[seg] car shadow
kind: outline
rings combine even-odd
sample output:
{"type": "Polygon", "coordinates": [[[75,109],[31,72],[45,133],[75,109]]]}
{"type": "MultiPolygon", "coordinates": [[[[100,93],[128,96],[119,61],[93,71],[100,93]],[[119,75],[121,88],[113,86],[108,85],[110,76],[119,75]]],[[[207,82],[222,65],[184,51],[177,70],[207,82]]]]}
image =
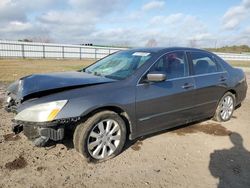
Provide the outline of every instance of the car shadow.
{"type": "Polygon", "coordinates": [[[211,119],[209,118],[198,121],[195,121],[190,123],[181,125],[172,128],[161,130],[163,131],[158,131],[153,133],[142,136],[133,140],[131,140],[127,139],[127,141],[124,147],[123,151],[127,150],[127,149],[131,148],[136,151],[140,150],[140,148],[143,143],[143,141],[152,137],[156,136],[170,132],[185,128],[191,126],[205,121],[211,119]],[[136,147],[133,147],[134,146],[136,147]]]}
{"type": "Polygon", "coordinates": [[[235,132],[231,133],[229,137],[233,145],[233,147],[229,149],[216,150],[212,153],[210,154],[210,158],[209,169],[212,176],[219,179],[218,188],[223,188],[246,187],[250,188],[250,152],[244,148],[243,144],[243,140],[240,134],[239,134],[235,132]]]}
{"type": "MultiPolygon", "coordinates": [[[[131,148],[136,151],[140,150],[143,140],[149,139],[149,138],[170,132],[174,131],[200,123],[209,119],[203,119],[205,120],[197,121],[190,123],[167,129],[153,133],[137,138],[133,140],[129,140],[127,137],[127,140],[123,149],[123,152],[130,148],[131,148]]],[[[65,135],[65,139],[61,140],[63,141],[55,142],[49,142],[47,146],[47,147],[51,147],[54,144],[62,144],[66,146],[68,150],[69,149],[74,149],[73,138],[74,130],[68,130],[67,134],[65,135]]]]}
{"type": "MultiPolygon", "coordinates": [[[[192,126],[196,126],[196,128],[202,126],[198,124],[200,123],[210,119],[209,118],[205,119],[182,125],[172,128],[160,131],[150,134],[140,137],[136,139],[132,140],[127,139],[127,142],[126,142],[124,147],[122,153],[131,148],[131,149],[135,151],[139,151],[143,146],[143,141],[152,137],[156,136],[170,132],[177,133],[181,133],[180,136],[181,135],[186,132],[185,131],[189,132],[191,129],[191,134],[193,130],[192,126]]],[[[62,144],[66,146],[68,150],[74,149],[73,138],[73,136],[74,130],[69,130],[68,134],[65,135],[65,139],[59,142],[56,143],[61,144],[62,144]]],[[[231,133],[230,131],[224,130],[222,135],[220,131],[222,131],[217,129],[213,131],[221,134],[221,135],[218,136],[227,136],[236,133],[231,133]]],[[[217,124],[215,125],[222,127],[220,124],[216,123],[213,124],[217,124]]],[[[214,159],[213,161],[212,168],[214,168],[217,166],[214,167],[214,159]]],[[[250,160],[250,156],[248,156],[248,160],[250,160]]],[[[250,173],[250,169],[247,169],[249,170],[249,175],[250,173]]],[[[250,168],[250,164],[249,163],[249,168],[250,168]]],[[[53,145],[53,143],[50,144],[53,145]]]]}
{"type": "MultiPolygon", "coordinates": [[[[160,131],[143,136],[133,140],[129,140],[127,137],[127,140],[123,149],[123,151],[124,151],[132,147],[132,149],[137,150],[139,150],[139,146],[142,142],[144,140],[155,136],[169,132],[183,128],[194,124],[202,122],[203,121],[198,121],[196,122],[195,122],[187,124],[172,128],[160,131]],[[136,147],[133,147],[134,146],[136,147]]],[[[69,149],[74,149],[73,138],[74,130],[68,130],[67,134],[66,134],[64,139],[60,141],[56,142],[51,141],[48,143],[47,143],[46,147],[51,147],[54,145],[58,144],[62,144],[66,146],[68,150],[69,149]]],[[[202,120],[204,121],[206,120],[202,120]]]]}

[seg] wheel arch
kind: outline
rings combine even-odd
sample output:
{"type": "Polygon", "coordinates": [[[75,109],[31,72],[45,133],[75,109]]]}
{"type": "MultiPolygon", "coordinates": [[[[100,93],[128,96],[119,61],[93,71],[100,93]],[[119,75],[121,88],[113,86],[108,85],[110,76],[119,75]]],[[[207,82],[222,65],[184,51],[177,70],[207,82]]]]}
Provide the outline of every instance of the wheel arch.
{"type": "Polygon", "coordinates": [[[232,89],[230,89],[226,92],[229,92],[235,95],[236,100],[237,98],[237,94],[236,90],[232,89]]]}
{"type": "Polygon", "coordinates": [[[239,98],[237,91],[235,89],[231,89],[227,91],[231,93],[235,96],[235,109],[239,108],[241,105],[240,98],[239,100],[240,96],[239,98]]]}
{"type": "Polygon", "coordinates": [[[216,106],[218,106],[220,102],[220,101],[225,94],[229,92],[233,94],[235,97],[235,101],[237,104],[237,94],[236,90],[232,89],[229,89],[225,91],[222,95],[217,102],[216,106]]]}
{"type": "Polygon", "coordinates": [[[220,101],[225,94],[229,92],[235,96],[235,101],[236,99],[235,103],[237,100],[237,93],[235,89],[229,89],[225,91],[222,95],[217,102],[217,106],[218,105],[220,101]]]}
{"type": "Polygon", "coordinates": [[[131,120],[128,114],[125,110],[118,106],[112,105],[108,105],[110,106],[103,106],[94,108],[83,114],[82,115],[83,119],[85,120],[97,113],[103,111],[107,110],[112,111],[118,114],[124,121],[126,126],[127,132],[127,137],[131,138],[132,130],[133,130],[131,120]]]}

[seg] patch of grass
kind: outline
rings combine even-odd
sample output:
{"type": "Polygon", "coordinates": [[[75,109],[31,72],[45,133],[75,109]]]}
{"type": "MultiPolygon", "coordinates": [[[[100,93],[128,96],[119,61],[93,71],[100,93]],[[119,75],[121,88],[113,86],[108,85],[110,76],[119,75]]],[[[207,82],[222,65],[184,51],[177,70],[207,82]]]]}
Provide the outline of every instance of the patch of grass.
{"type": "Polygon", "coordinates": [[[95,61],[93,60],[60,60],[40,59],[0,59],[0,82],[11,82],[20,78],[24,76],[36,73],[57,72],[65,71],[78,70],[83,68],[93,63],[95,61]]]}
{"type": "Polygon", "coordinates": [[[228,63],[235,67],[250,67],[250,61],[241,61],[231,60],[226,62],[228,62],[228,63]]]}

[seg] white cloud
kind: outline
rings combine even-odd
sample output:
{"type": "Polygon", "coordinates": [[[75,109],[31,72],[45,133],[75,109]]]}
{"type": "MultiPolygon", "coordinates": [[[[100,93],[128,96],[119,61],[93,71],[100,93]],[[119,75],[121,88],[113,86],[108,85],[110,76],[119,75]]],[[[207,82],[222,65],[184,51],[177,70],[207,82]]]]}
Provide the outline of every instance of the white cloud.
{"type": "Polygon", "coordinates": [[[59,2],[57,1],[63,2],[63,0],[46,0],[40,1],[20,0],[0,0],[0,35],[2,39],[6,39],[15,40],[39,35],[43,35],[49,33],[45,28],[36,21],[37,22],[32,22],[29,18],[29,14],[37,13],[38,12],[43,11],[49,8],[54,8],[54,6],[59,2]]]}
{"type": "Polygon", "coordinates": [[[98,20],[96,16],[94,16],[88,12],[84,12],[82,13],[77,11],[73,11],[67,10],[69,11],[50,11],[45,14],[42,15],[37,18],[39,25],[44,27],[45,29],[49,31],[49,34],[52,39],[56,41],[64,42],[79,43],[83,42],[83,39],[91,33],[95,31],[95,28],[98,20]]]}
{"type": "Polygon", "coordinates": [[[186,15],[181,13],[178,13],[167,16],[156,16],[147,22],[142,27],[134,25],[133,27],[123,28],[122,27],[96,31],[89,36],[90,41],[92,39],[102,44],[108,43],[121,45],[140,46],[145,46],[149,39],[155,39],[159,46],[185,46],[189,45],[189,40],[193,39],[197,40],[197,44],[202,46],[206,46],[215,40],[212,34],[208,32],[206,27],[204,23],[194,16],[190,15],[186,15]]]}
{"type": "Polygon", "coordinates": [[[11,0],[1,0],[0,3],[0,8],[5,7],[7,7],[5,6],[11,3],[11,0]]]}
{"type": "Polygon", "coordinates": [[[249,26],[242,32],[249,34],[250,37],[250,26],[249,26]]]}
{"type": "Polygon", "coordinates": [[[83,12],[83,13],[75,11],[50,11],[38,17],[38,20],[45,24],[49,24],[62,25],[60,26],[66,25],[68,26],[78,24],[80,28],[80,24],[84,24],[84,26],[86,26],[85,24],[95,24],[97,19],[96,18],[96,17],[91,14],[90,14],[87,12],[83,12]]]}
{"type": "Polygon", "coordinates": [[[250,0],[243,0],[239,5],[232,7],[228,10],[227,10],[222,19],[223,25],[223,29],[228,30],[232,30],[236,29],[240,26],[241,22],[248,18],[250,19],[250,0]]]}
{"type": "Polygon", "coordinates": [[[0,7],[0,22],[6,22],[16,20],[20,20],[24,21],[26,18],[25,12],[23,7],[18,7],[17,3],[12,2],[14,1],[8,0],[1,0],[0,7]]]}
{"type": "Polygon", "coordinates": [[[7,25],[5,26],[7,27],[1,28],[0,27],[0,31],[5,32],[12,32],[14,30],[17,32],[24,31],[29,29],[33,26],[29,23],[22,22],[16,21],[12,21],[7,25]]]}
{"type": "Polygon", "coordinates": [[[125,2],[122,0],[101,0],[103,1],[97,0],[69,0],[69,4],[74,8],[72,9],[83,12],[90,12],[95,15],[101,15],[99,16],[105,15],[109,13],[117,10],[122,8],[124,6],[125,8],[126,3],[130,2],[129,1],[125,2]]]}
{"type": "MultiPolygon", "coordinates": [[[[119,0],[45,0],[41,1],[19,0],[0,0],[0,37],[3,39],[9,39],[14,40],[26,38],[33,38],[46,36],[55,42],[64,43],[85,43],[138,46],[144,46],[149,39],[155,39],[159,46],[184,46],[189,45],[190,40],[195,40],[199,46],[213,46],[217,39],[223,40],[223,44],[245,43],[250,44],[250,29],[245,26],[244,32],[240,30],[233,34],[225,36],[225,31],[224,35],[211,30],[206,23],[197,15],[193,14],[186,14],[179,12],[170,15],[165,11],[161,11],[165,6],[165,1],[157,0],[148,1],[137,9],[130,6],[131,0],[127,1],[119,0]]],[[[245,20],[250,6],[250,0],[243,0],[241,4],[228,10],[224,17],[223,23],[226,28],[237,28],[239,25],[239,20],[245,20]]]]}
{"type": "Polygon", "coordinates": [[[31,38],[45,34],[50,37],[55,41],[75,43],[81,43],[83,39],[91,33],[95,31],[96,25],[108,15],[116,11],[119,6],[123,6],[125,4],[120,0],[103,0],[101,3],[97,0],[87,0],[83,1],[79,0],[45,0],[37,2],[38,1],[22,0],[0,0],[0,28],[5,28],[0,30],[0,34],[1,38],[9,38],[18,39],[18,37],[23,38],[31,38]],[[59,3],[61,7],[63,3],[66,8],[57,8],[59,3]],[[34,14],[33,20],[30,20],[29,16],[34,14]],[[6,32],[8,29],[9,33],[6,32]]]}
{"type": "Polygon", "coordinates": [[[156,16],[152,18],[149,22],[150,23],[149,28],[158,28],[159,32],[159,34],[154,36],[157,40],[159,44],[166,46],[189,46],[191,40],[195,40],[198,46],[203,46],[207,47],[208,46],[216,40],[216,37],[211,33],[210,33],[208,28],[206,24],[201,20],[197,17],[192,15],[180,13],[177,13],[166,16],[156,16]]]}
{"type": "Polygon", "coordinates": [[[143,5],[142,9],[143,11],[147,11],[155,9],[160,9],[164,7],[165,6],[165,2],[163,1],[156,0],[152,1],[143,5]]]}
{"type": "Polygon", "coordinates": [[[168,24],[174,24],[180,21],[181,21],[182,18],[186,16],[181,13],[175,13],[177,14],[172,14],[168,16],[156,16],[151,18],[150,21],[151,24],[163,24],[161,23],[168,24]]]}
{"type": "Polygon", "coordinates": [[[196,17],[191,15],[179,13],[175,13],[177,14],[173,14],[166,16],[158,16],[152,17],[149,23],[152,24],[152,27],[162,27],[165,29],[170,30],[174,33],[179,32],[183,32],[185,29],[185,32],[191,31],[192,32],[203,32],[207,30],[206,25],[196,17]]]}
{"type": "Polygon", "coordinates": [[[233,39],[232,43],[237,44],[246,44],[250,45],[250,26],[247,27],[237,35],[232,37],[234,40],[233,39]]]}
{"type": "Polygon", "coordinates": [[[40,11],[50,7],[52,7],[57,4],[61,0],[46,0],[40,1],[20,0],[1,0],[0,3],[0,22],[13,21],[26,21],[27,19],[28,14],[36,11],[40,11]]]}

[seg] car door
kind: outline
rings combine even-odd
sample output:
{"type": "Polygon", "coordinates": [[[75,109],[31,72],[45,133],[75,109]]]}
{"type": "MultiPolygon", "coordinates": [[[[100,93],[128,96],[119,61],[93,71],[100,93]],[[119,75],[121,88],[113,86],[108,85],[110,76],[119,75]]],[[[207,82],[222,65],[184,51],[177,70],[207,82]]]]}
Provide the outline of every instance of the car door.
{"type": "Polygon", "coordinates": [[[188,53],[190,61],[192,72],[195,82],[196,87],[194,108],[195,114],[194,118],[203,118],[213,116],[218,102],[225,92],[227,87],[226,84],[228,77],[227,73],[221,66],[221,65],[216,62],[215,57],[211,53],[200,51],[192,51],[188,53]]]}
{"type": "Polygon", "coordinates": [[[193,105],[195,84],[193,78],[188,76],[189,74],[189,68],[185,52],[183,51],[174,51],[161,56],[158,60],[147,72],[136,87],[136,105],[137,127],[137,131],[139,135],[141,135],[172,127],[178,125],[178,124],[187,122],[190,116],[192,116],[192,111],[190,111],[193,105]],[[156,71],[165,73],[167,78],[165,81],[148,83],[143,81],[145,78],[147,73],[156,71]]]}

